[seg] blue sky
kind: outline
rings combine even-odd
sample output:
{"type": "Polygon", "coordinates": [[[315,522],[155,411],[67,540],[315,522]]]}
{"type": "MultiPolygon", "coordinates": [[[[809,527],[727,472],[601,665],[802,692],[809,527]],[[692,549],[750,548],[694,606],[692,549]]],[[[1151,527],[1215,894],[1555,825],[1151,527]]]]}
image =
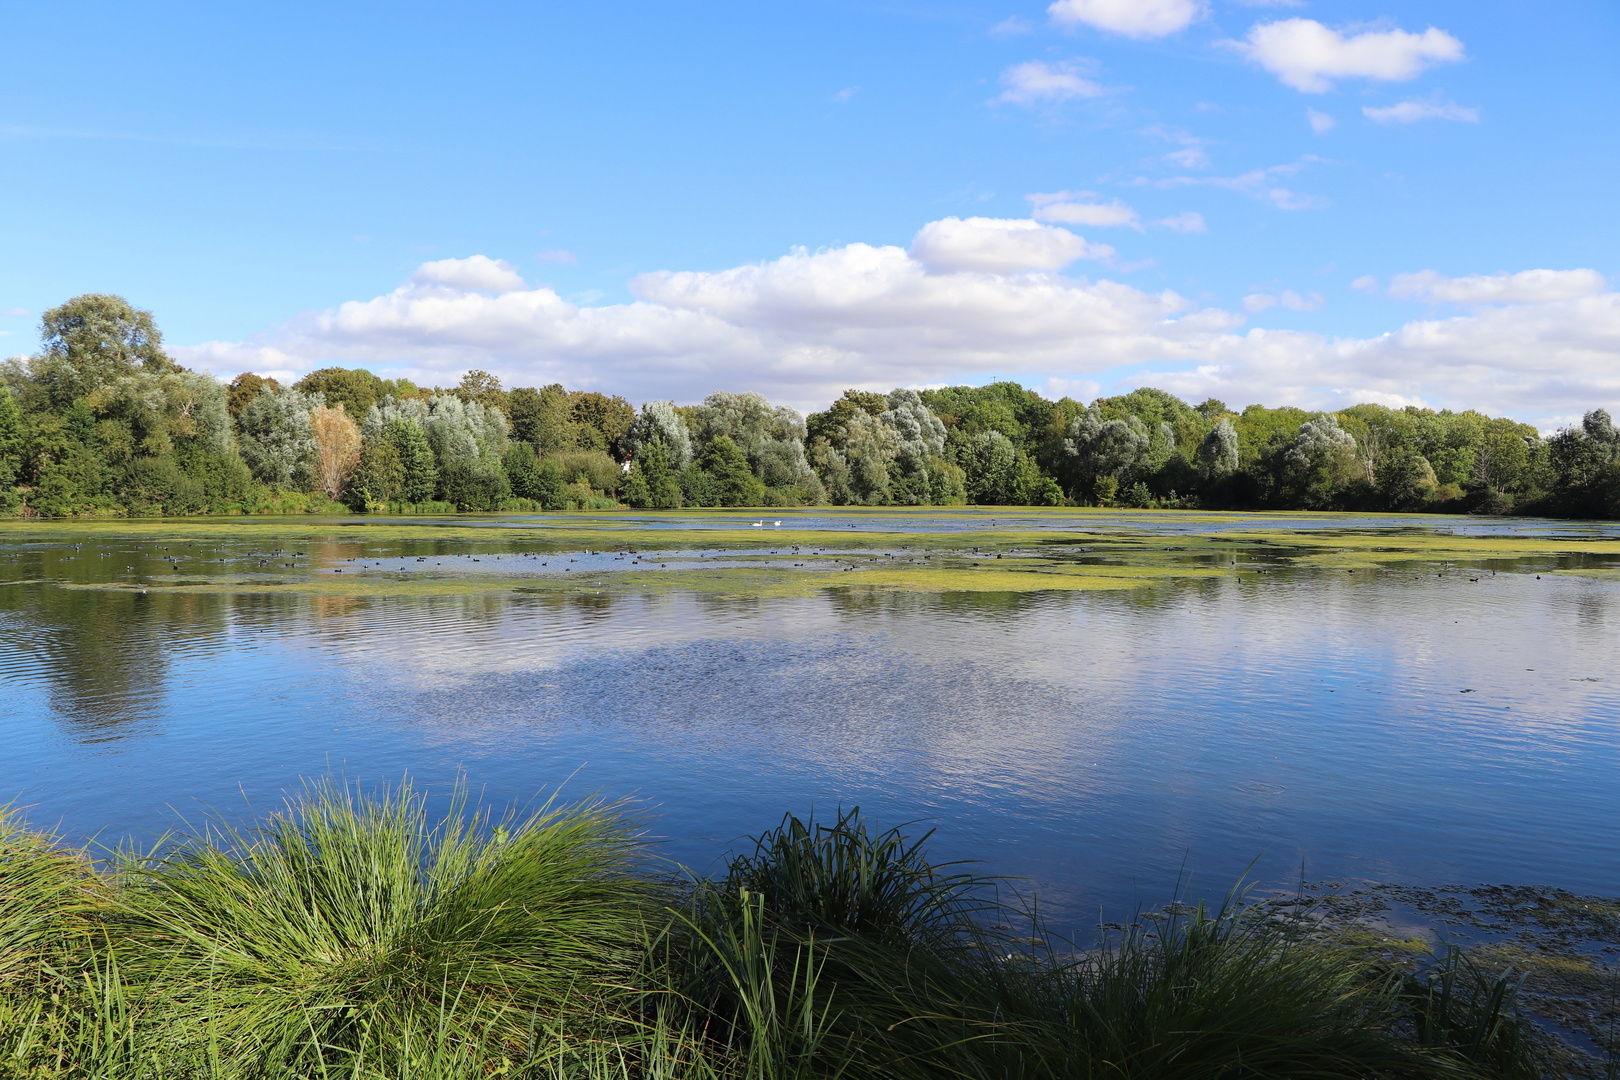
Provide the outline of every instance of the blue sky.
{"type": "Polygon", "coordinates": [[[1620,5],[1607,2],[1060,0],[1056,3],[658,5],[8,5],[0,128],[0,352],[31,352],[38,312],[82,291],[114,291],[154,311],[177,355],[222,374],[358,363],[441,382],[477,365],[518,384],[553,380],[647,398],[694,399],[723,386],[815,408],[846,386],[926,385],[1003,376],[1082,397],[1151,382],[1189,396],[1331,407],[1359,399],[1483,408],[1553,425],[1592,405],[1620,406],[1616,178],[1620,155],[1620,5]]]}

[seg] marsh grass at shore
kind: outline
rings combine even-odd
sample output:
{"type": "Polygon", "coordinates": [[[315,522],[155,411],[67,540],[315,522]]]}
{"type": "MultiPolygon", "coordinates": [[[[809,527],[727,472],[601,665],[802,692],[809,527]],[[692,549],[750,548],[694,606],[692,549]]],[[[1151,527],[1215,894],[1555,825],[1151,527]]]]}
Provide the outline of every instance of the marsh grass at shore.
{"type": "Polygon", "coordinates": [[[927,858],[926,835],[874,830],[854,811],[820,823],[787,816],[711,879],[669,874],[643,840],[643,819],[624,803],[550,803],[523,817],[476,809],[459,792],[441,817],[407,784],[371,795],[318,783],[251,830],[209,825],[144,852],[121,851],[101,864],[6,815],[0,830],[0,1077],[218,1078],[683,1077],[784,1079],[791,1077],[1532,1077],[1552,1068],[1543,1040],[1516,1009],[1514,977],[1458,960],[1423,967],[1330,930],[1303,905],[1287,913],[1230,899],[1215,908],[1178,903],[1087,943],[1061,939],[1004,882],[927,858]]]}

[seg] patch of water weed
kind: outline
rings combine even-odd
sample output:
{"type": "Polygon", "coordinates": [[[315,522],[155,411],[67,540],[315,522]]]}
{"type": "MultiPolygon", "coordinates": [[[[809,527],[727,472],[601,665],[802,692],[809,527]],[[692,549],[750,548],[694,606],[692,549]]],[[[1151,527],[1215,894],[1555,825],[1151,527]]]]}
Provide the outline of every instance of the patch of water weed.
{"type": "MultiPolygon", "coordinates": [[[[1449,963],[1467,969],[1466,976],[1477,982],[1486,975],[1511,981],[1519,1008],[1538,1025],[1541,1056],[1555,1063],[1559,1075],[1613,1079],[1620,1067],[1620,900],[1576,894],[1560,889],[1526,886],[1488,886],[1433,888],[1374,883],[1348,890],[1323,884],[1306,887],[1306,902],[1324,932],[1347,945],[1382,956],[1418,977],[1428,978],[1449,963]]],[[[1274,910],[1289,909],[1300,901],[1277,897],[1267,902],[1274,910]]]]}

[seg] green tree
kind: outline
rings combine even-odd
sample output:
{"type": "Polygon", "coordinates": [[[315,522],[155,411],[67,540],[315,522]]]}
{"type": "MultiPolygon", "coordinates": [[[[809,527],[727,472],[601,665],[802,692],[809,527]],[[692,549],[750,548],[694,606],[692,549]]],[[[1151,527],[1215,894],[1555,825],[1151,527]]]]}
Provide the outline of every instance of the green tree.
{"type": "Polygon", "coordinates": [[[521,499],[541,500],[541,480],[540,463],[532,445],[523,441],[514,441],[509,447],[504,458],[504,466],[513,494],[521,499]]]}
{"type": "Polygon", "coordinates": [[[541,503],[543,510],[554,511],[566,509],[568,504],[567,483],[556,459],[547,459],[539,462],[535,499],[541,503]]]}
{"type": "Polygon", "coordinates": [[[621,441],[621,451],[624,457],[637,461],[655,441],[662,443],[671,467],[678,472],[685,469],[692,461],[693,449],[689,426],[673,402],[646,402],[621,441]]]}
{"type": "Polygon", "coordinates": [[[139,371],[156,374],[173,370],[177,367],[162,349],[162,337],[149,311],[136,309],[120,296],[86,293],[46,312],[41,320],[42,350],[29,365],[30,375],[45,388],[51,407],[59,409],[117,379],[139,371]]]}
{"type": "Polygon", "coordinates": [[[677,471],[673,466],[669,449],[661,439],[655,439],[643,446],[635,459],[632,471],[620,491],[629,504],[640,508],[673,509],[682,506],[682,494],[677,471]]]}
{"type": "Polygon", "coordinates": [[[514,440],[534,445],[536,441],[536,428],[541,401],[540,392],[533,387],[518,387],[508,393],[508,415],[511,426],[511,435],[514,440]]]}
{"type": "Polygon", "coordinates": [[[825,411],[812,414],[806,418],[806,444],[825,438],[834,448],[841,450],[844,429],[852,415],[859,412],[876,418],[890,407],[884,394],[853,389],[849,389],[825,411]]]}
{"type": "Polygon", "coordinates": [[[1553,478],[1553,501],[1558,512],[1575,517],[1611,517],[1620,514],[1620,433],[1607,410],[1595,409],[1585,414],[1581,426],[1563,429],[1548,441],[1548,456],[1553,478]]]}
{"type": "Polygon", "coordinates": [[[575,426],[576,440],[580,449],[618,454],[624,438],[635,419],[634,408],[622,397],[584,391],[572,391],[568,396],[571,418],[575,426]]]}
{"type": "Polygon", "coordinates": [[[227,398],[227,407],[232,419],[239,418],[246,407],[262,389],[279,389],[279,384],[274,378],[265,378],[250,372],[244,372],[235,377],[229,384],[227,398]]]}
{"type": "Polygon", "coordinates": [[[764,498],[764,484],[755,476],[743,451],[728,435],[720,434],[710,438],[700,461],[702,467],[712,478],[718,493],[721,505],[731,507],[762,505],[764,498]]]}
{"type": "Polygon", "coordinates": [[[0,387],[0,508],[8,508],[12,505],[9,501],[11,490],[15,484],[23,446],[23,415],[8,387],[0,387]]]}
{"type": "Polygon", "coordinates": [[[370,408],[384,396],[384,385],[381,379],[368,370],[331,367],[311,372],[294,384],[292,388],[306,394],[321,393],[328,407],[343,405],[347,416],[356,420],[366,417],[370,408]]]}
{"type": "Polygon", "coordinates": [[[1005,505],[1016,503],[1019,453],[1011,440],[999,430],[987,429],[978,432],[970,441],[963,465],[966,476],[967,495],[970,502],[982,505],[1005,505]]]}
{"type": "Polygon", "coordinates": [[[1206,483],[1223,480],[1235,472],[1239,465],[1239,439],[1235,428],[1229,418],[1223,415],[1200,443],[1197,454],[1200,476],[1206,483]]]}
{"type": "Polygon", "coordinates": [[[559,384],[551,384],[541,389],[532,416],[530,441],[541,455],[574,450],[578,445],[578,427],[573,417],[573,412],[567,391],[559,384]]]}
{"type": "Polygon", "coordinates": [[[278,488],[307,488],[313,484],[316,447],[310,427],[310,417],[313,410],[324,405],[324,398],[320,393],[308,394],[293,389],[264,387],[244,408],[238,421],[241,454],[256,478],[266,485],[278,488]]]}
{"type": "Polygon", "coordinates": [[[1326,508],[1334,504],[1338,495],[1352,480],[1361,478],[1361,468],[1356,458],[1357,445],[1352,435],[1341,427],[1335,415],[1323,413],[1302,425],[1292,447],[1286,453],[1284,458],[1297,505],[1312,509],[1326,508]]]}
{"type": "Polygon", "coordinates": [[[353,510],[364,511],[376,504],[386,504],[402,498],[406,482],[405,468],[397,444],[385,435],[381,437],[364,439],[358,464],[348,486],[345,501],[353,510]]]}
{"type": "Polygon", "coordinates": [[[408,503],[424,503],[433,499],[438,489],[438,472],[432,448],[420,425],[408,419],[397,417],[383,425],[382,432],[395,447],[401,463],[403,478],[400,497],[408,503]]]}
{"type": "Polygon", "coordinates": [[[503,389],[500,379],[485,371],[475,369],[465,373],[455,391],[456,395],[469,402],[476,402],[487,408],[495,408],[506,412],[509,407],[508,395],[503,389]]]}

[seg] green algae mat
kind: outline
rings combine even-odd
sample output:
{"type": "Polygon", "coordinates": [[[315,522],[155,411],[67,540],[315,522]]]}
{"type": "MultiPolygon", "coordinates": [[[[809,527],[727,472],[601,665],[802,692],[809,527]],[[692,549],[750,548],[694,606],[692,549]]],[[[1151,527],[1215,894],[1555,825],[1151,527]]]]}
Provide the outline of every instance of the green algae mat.
{"type": "Polygon", "coordinates": [[[0,583],[48,583],[68,589],[213,593],[308,593],[355,596],[680,591],[756,597],[803,596],[830,589],[930,593],[1125,590],[1214,578],[1261,583],[1298,571],[1476,575],[1502,571],[1620,577],[1620,534],[1609,527],[1500,519],[1491,522],[1417,515],[1258,514],[1010,508],[818,509],[800,511],[609,512],[427,518],[228,518],[0,523],[0,583]]]}

